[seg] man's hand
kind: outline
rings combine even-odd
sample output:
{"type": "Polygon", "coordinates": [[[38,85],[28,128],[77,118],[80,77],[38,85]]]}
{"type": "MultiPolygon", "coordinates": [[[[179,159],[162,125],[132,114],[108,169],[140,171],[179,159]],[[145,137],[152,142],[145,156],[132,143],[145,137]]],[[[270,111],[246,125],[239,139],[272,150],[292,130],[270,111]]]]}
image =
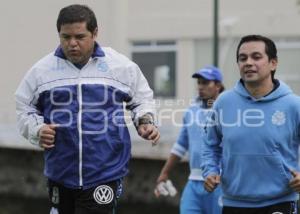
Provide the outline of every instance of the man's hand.
{"type": "Polygon", "coordinates": [[[47,124],[43,126],[42,126],[39,131],[39,143],[40,147],[44,148],[45,149],[49,149],[54,147],[55,137],[56,132],[55,131],[56,127],[58,127],[58,125],[52,124],[47,124]]]}
{"type": "Polygon", "coordinates": [[[177,190],[176,189],[172,183],[171,180],[165,180],[167,181],[162,181],[158,183],[154,191],[154,193],[157,198],[162,195],[165,196],[169,196],[173,197],[177,194],[177,190]]]}
{"type": "Polygon", "coordinates": [[[169,178],[168,174],[164,173],[161,173],[157,179],[156,183],[157,181],[157,185],[158,183],[167,181],[169,178]]]}
{"type": "Polygon", "coordinates": [[[206,191],[210,192],[214,191],[214,190],[218,185],[220,182],[220,176],[218,175],[210,175],[208,176],[207,176],[204,183],[204,188],[205,186],[206,191]]]}
{"type": "Polygon", "coordinates": [[[293,177],[290,182],[289,185],[295,192],[300,192],[300,172],[295,171],[291,171],[291,173],[293,176],[293,177]]]}
{"type": "Polygon", "coordinates": [[[157,198],[161,195],[161,191],[159,191],[159,186],[161,182],[165,182],[167,181],[169,177],[168,174],[164,173],[161,173],[157,179],[156,184],[157,182],[157,184],[154,190],[154,193],[157,198]]]}
{"type": "Polygon", "coordinates": [[[153,145],[156,145],[160,137],[160,134],[157,128],[152,124],[142,124],[138,126],[138,134],[143,138],[147,140],[151,140],[153,145]]]}

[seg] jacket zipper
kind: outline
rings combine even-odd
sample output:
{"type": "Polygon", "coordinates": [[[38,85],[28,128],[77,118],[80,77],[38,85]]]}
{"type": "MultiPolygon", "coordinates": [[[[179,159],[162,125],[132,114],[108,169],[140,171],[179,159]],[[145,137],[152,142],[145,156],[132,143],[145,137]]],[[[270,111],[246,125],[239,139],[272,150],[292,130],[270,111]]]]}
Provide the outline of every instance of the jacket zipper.
{"type": "Polygon", "coordinates": [[[79,141],[79,186],[81,187],[83,186],[82,169],[82,86],[80,81],[79,79],[78,90],[78,100],[79,104],[78,119],[78,123],[79,141]]]}

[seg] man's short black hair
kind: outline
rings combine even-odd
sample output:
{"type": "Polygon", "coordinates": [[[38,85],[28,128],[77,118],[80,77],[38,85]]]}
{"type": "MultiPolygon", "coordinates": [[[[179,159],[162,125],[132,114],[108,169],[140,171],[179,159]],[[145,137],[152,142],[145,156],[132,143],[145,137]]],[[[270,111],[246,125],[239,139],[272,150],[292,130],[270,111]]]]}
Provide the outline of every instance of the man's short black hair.
{"type": "MultiPolygon", "coordinates": [[[[265,46],[265,51],[269,59],[269,61],[273,59],[277,60],[278,59],[277,54],[277,49],[275,43],[270,39],[264,36],[260,35],[249,35],[242,37],[237,47],[236,54],[236,59],[238,63],[239,52],[240,48],[243,43],[255,41],[259,41],[264,42],[265,46]]],[[[274,80],[274,77],[276,70],[272,71],[272,77],[274,80]]]]}
{"type": "Polygon", "coordinates": [[[277,59],[277,51],[275,43],[270,39],[266,37],[259,35],[249,35],[242,37],[237,47],[236,55],[236,59],[238,63],[239,52],[240,48],[243,43],[255,41],[261,41],[265,43],[265,51],[268,56],[269,60],[274,59],[278,60],[277,59]]]}
{"type": "Polygon", "coordinates": [[[60,32],[61,26],[65,24],[70,24],[80,22],[86,22],[87,30],[93,33],[97,27],[97,22],[96,17],[94,13],[89,7],[85,5],[74,4],[63,8],[60,10],[57,21],[57,28],[58,32],[60,32]]]}

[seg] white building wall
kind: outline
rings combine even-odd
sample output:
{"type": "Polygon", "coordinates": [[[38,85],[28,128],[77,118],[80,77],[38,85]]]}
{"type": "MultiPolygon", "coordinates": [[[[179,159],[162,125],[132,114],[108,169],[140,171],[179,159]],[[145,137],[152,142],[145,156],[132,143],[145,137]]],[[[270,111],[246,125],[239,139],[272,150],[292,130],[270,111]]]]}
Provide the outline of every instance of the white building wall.
{"type": "MultiPolygon", "coordinates": [[[[87,4],[93,9],[98,19],[99,29],[99,36],[98,41],[104,46],[111,46],[130,57],[130,49],[132,41],[157,40],[176,40],[177,52],[177,98],[184,98],[189,99],[194,95],[195,83],[190,76],[197,69],[212,62],[212,22],[213,0],[207,0],[102,0],[76,0],[44,1],[36,0],[20,1],[12,0],[2,2],[0,9],[1,43],[1,57],[2,77],[0,81],[1,88],[0,93],[1,100],[0,105],[0,144],[9,143],[14,139],[17,143],[19,139],[14,131],[15,123],[15,116],[14,91],[27,70],[40,58],[56,48],[59,42],[56,30],[56,21],[59,10],[63,7],[74,3],[87,4]]],[[[296,0],[254,0],[250,1],[232,0],[220,0],[220,33],[221,37],[220,54],[220,65],[224,72],[226,86],[231,87],[238,78],[237,68],[235,64],[235,51],[237,40],[241,35],[250,34],[264,34],[277,40],[282,39],[292,39],[300,42],[300,6],[296,5],[296,0]]],[[[300,47],[294,49],[293,55],[286,53],[287,49],[279,49],[280,62],[278,73],[290,83],[299,92],[298,72],[300,52],[300,47]],[[288,72],[287,76],[282,72],[288,72]]]]}

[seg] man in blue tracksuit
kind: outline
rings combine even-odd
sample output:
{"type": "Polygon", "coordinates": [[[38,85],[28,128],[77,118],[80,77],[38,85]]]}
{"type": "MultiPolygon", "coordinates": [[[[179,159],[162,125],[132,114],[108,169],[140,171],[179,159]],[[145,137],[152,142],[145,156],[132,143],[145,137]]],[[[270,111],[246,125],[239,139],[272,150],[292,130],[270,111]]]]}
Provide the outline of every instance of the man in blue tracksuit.
{"type": "Polygon", "coordinates": [[[298,164],[298,149],[300,141],[300,98],[292,93],[291,89],[283,82],[274,78],[278,60],[276,47],[273,41],[263,36],[257,35],[249,35],[242,38],[237,49],[237,62],[241,77],[233,89],[222,94],[214,104],[211,120],[207,125],[208,138],[204,147],[202,168],[205,179],[205,188],[211,193],[220,183],[223,190],[223,214],[285,214],[296,213],[296,207],[295,203],[300,189],[300,176],[298,164]]]}
{"type": "Polygon", "coordinates": [[[204,181],[200,167],[202,161],[201,156],[201,152],[205,133],[204,129],[206,122],[206,118],[209,112],[212,103],[224,89],[222,82],[222,76],[221,72],[218,68],[211,66],[207,66],[194,73],[192,77],[197,79],[198,91],[199,96],[195,100],[195,101],[186,111],[183,118],[183,125],[177,141],[172,148],[171,153],[163,168],[157,180],[156,195],[158,196],[163,193],[160,192],[161,183],[167,181],[170,173],[178,162],[182,159],[187,152],[189,153],[190,176],[181,198],[180,207],[180,214],[217,214],[221,213],[220,188],[219,188],[213,193],[209,193],[204,189],[203,182],[204,181]]]}
{"type": "Polygon", "coordinates": [[[51,214],[114,214],[117,199],[121,191],[121,180],[128,172],[128,162],[130,158],[131,148],[130,136],[125,121],[123,103],[126,103],[126,108],[131,111],[134,124],[140,136],[155,143],[159,140],[159,133],[154,123],[154,108],[153,93],[138,66],[126,57],[111,48],[101,47],[96,43],[98,29],[95,14],[90,8],[84,5],[71,5],[61,9],[57,21],[57,28],[60,40],[60,44],[57,49],[40,60],[32,67],[21,82],[16,92],[18,126],[20,133],[32,143],[38,145],[44,149],[45,164],[44,173],[48,179],[49,189],[49,197],[52,205],[51,214]]]}

